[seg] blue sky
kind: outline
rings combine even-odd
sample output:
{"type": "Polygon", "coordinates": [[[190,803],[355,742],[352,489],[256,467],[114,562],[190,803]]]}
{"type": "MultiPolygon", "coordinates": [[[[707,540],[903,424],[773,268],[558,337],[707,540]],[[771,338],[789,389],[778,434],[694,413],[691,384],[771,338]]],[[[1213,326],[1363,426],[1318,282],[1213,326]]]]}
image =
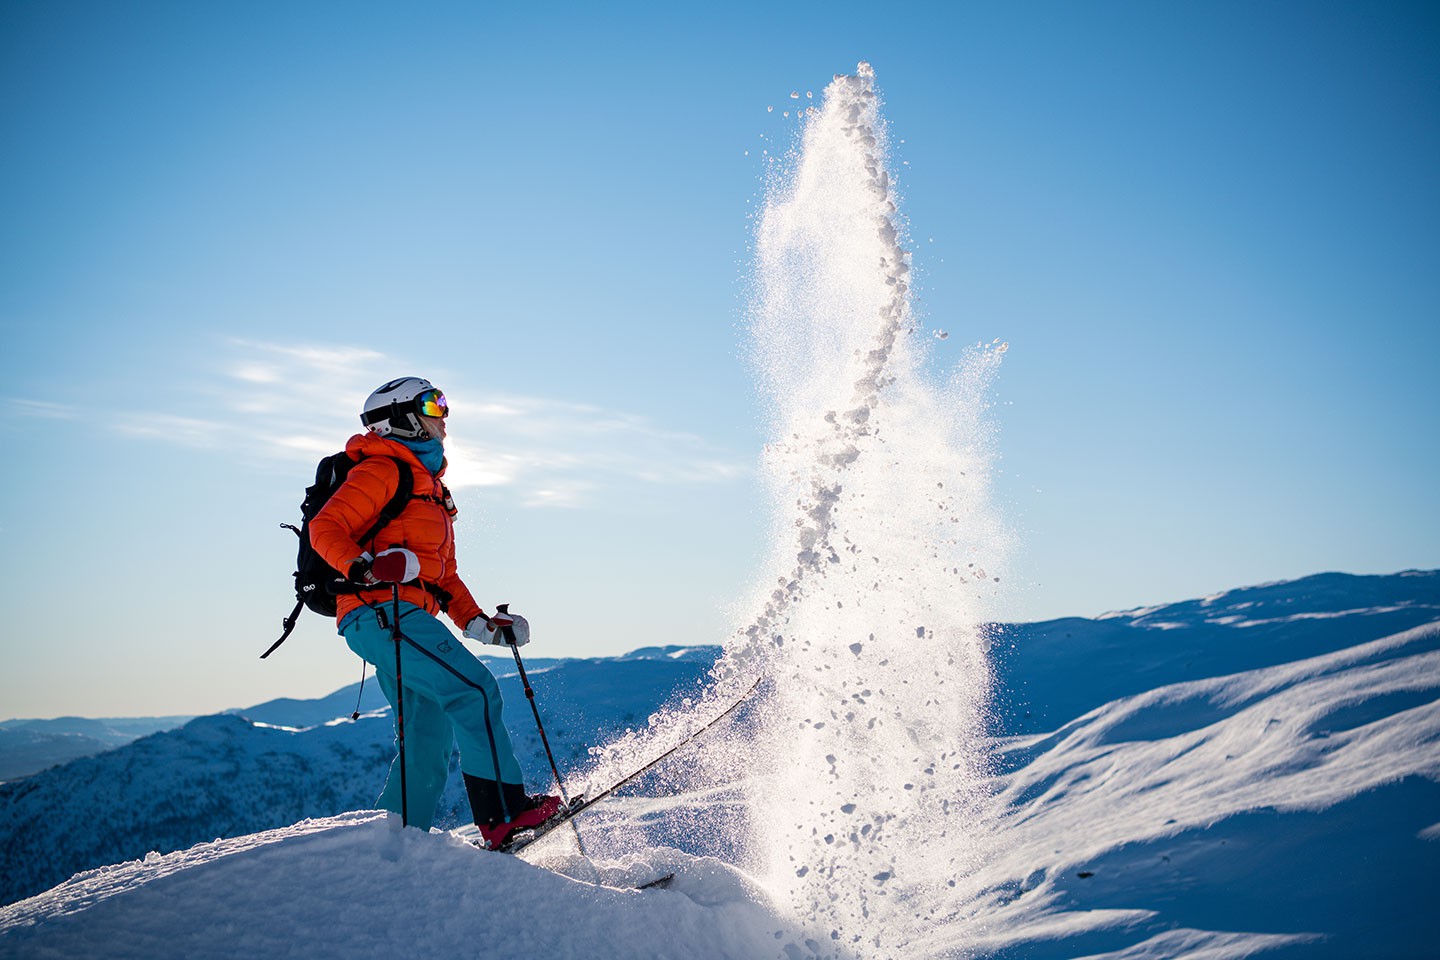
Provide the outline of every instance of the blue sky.
{"type": "Polygon", "coordinates": [[[767,429],[743,350],[750,232],[770,155],[793,143],[792,99],[869,60],[883,94],[925,323],[951,333],[933,356],[939,377],[977,340],[1011,344],[993,393],[1000,432],[996,496],[1017,541],[1003,606],[1007,620],[1083,615],[1327,570],[1378,572],[1440,565],[1440,389],[1433,369],[1440,347],[1440,13],[1425,4],[917,4],[895,13],[872,4],[683,6],[543,4],[497,13],[477,4],[14,3],[0,7],[0,322],[4,322],[5,578],[18,591],[0,682],[0,716],[185,714],[328,691],[359,676],[358,663],[313,615],[270,663],[256,661],[290,604],[291,522],[316,457],[343,444],[363,395],[389,377],[418,372],[450,393],[462,569],[484,605],[509,601],[535,621],[536,654],[612,654],[650,643],[720,642],[764,551],[769,519],[754,469],[767,429]]]}

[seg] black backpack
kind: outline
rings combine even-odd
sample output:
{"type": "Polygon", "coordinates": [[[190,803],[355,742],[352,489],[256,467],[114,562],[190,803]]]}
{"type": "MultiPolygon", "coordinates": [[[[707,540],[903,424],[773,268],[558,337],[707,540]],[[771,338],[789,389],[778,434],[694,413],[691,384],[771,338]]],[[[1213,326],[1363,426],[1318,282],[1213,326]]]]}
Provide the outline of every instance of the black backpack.
{"type": "MultiPolygon", "coordinates": [[[[310,522],[345,481],[356,462],[343,451],[320,460],[314,484],[307,488],[301,507],[302,525],[298,528],[291,524],[280,524],[296,533],[299,543],[294,581],[297,601],[289,616],[282,621],[284,632],[260,657],[266,658],[285,641],[293,630],[303,606],[332,619],[337,613],[336,593],[352,592],[344,572],[335,570],[312,548],[310,540],[310,522]]],[[[362,544],[372,540],[403,511],[413,492],[413,475],[405,463],[398,458],[385,457],[396,464],[399,480],[396,491],[383,508],[374,523],[358,541],[362,544]]]]}

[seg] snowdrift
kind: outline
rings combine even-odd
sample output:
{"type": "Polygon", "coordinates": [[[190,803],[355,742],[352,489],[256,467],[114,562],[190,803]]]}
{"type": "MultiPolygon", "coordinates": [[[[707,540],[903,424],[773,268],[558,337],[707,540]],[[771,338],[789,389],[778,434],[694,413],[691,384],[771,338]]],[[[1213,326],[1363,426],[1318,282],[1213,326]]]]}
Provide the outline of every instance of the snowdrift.
{"type": "Polygon", "coordinates": [[[503,854],[482,852],[454,835],[399,828],[398,818],[378,812],[358,812],[229,840],[82,873],[46,894],[0,910],[0,957],[161,960],[187,958],[305,957],[309,960],[394,956],[546,957],[550,960],[700,956],[743,960],[775,954],[777,941],[795,936],[742,875],[723,864],[661,849],[595,869],[573,857],[550,860],[548,870],[503,854]],[[676,875],[666,889],[635,890],[635,886],[672,872],[676,875]]]}

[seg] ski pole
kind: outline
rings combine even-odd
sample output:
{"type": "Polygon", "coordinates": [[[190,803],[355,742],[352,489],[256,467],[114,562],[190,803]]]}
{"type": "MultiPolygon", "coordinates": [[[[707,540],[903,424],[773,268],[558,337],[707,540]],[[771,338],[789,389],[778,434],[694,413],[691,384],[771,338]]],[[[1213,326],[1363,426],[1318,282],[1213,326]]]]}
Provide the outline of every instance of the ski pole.
{"type": "MultiPolygon", "coordinates": [[[[513,628],[509,624],[500,628],[507,643],[511,648],[525,693],[532,709],[543,746],[563,802],[568,807],[570,802],[544,729],[533,689],[529,683],[518,648],[513,628]]],[[[508,604],[499,604],[496,609],[499,614],[508,614],[508,604]]]]}
{"type": "Polygon", "coordinates": [[[408,802],[403,701],[403,683],[401,669],[401,646],[403,638],[400,627],[399,582],[392,583],[393,616],[392,635],[395,647],[396,707],[398,757],[400,766],[400,783],[402,827],[408,826],[408,802]]]}
{"type": "MultiPolygon", "coordinates": [[[[502,633],[512,651],[526,696],[531,706],[539,734],[563,804],[568,809],[571,804],[541,720],[533,689],[529,683],[518,648],[513,628],[508,625],[502,627],[502,633]]],[[[588,860],[588,855],[578,827],[572,818],[569,822],[575,837],[580,855],[588,860]]],[[[499,604],[496,611],[503,614],[508,613],[508,604],[499,604]]]]}

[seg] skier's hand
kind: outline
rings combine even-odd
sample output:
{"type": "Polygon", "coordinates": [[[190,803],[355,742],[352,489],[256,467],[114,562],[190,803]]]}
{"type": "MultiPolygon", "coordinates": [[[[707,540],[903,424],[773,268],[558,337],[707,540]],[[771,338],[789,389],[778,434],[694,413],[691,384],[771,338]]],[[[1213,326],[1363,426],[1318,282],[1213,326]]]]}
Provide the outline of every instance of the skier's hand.
{"type": "Polygon", "coordinates": [[[527,619],[517,613],[496,613],[491,619],[491,623],[497,628],[495,632],[501,636],[500,643],[511,644],[517,647],[527,644],[530,639],[530,630],[527,619]]]}
{"type": "Polygon", "coordinates": [[[466,637],[493,645],[510,645],[513,637],[513,646],[522,646],[529,642],[530,632],[527,620],[522,616],[512,613],[496,613],[493,617],[487,618],[483,616],[475,618],[468,624],[463,632],[466,637]]]}
{"type": "Polygon", "coordinates": [[[371,564],[370,571],[375,579],[386,582],[406,583],[419,578],[420,566],[418,558],[411,550],[401,547],[392,547],[379,553],[371,564]]]}
{"type": "Polygon", "coordinates": [[[372,586],[380,583],[371,570],[372,558],[368,552],[356,558],[351,562],[347,570],[346,579],[351,583],[363,586],[372,586]]]}

